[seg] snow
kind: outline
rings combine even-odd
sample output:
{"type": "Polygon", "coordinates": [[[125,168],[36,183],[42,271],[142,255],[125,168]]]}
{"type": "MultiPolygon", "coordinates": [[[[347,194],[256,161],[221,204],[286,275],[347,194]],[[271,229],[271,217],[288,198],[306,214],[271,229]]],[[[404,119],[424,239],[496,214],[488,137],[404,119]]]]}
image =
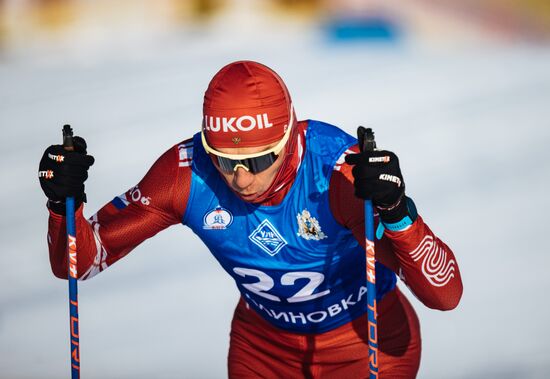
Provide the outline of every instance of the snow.
{"type": "MultiPolygon", "coordinates": [[[[418,45],[412,41],[390,44],[355,44],[344,47],[328,43],[316,31],[290,28],[274,33],[266,29],[245,35],[216,28],[201,33],[171,32],[152,41],[115,46],[109,49],[85,43],[48,49],[34,47],[5,54],[0,59],[1,190],[0,337],[0,378],[56,378],[69,376],[68,285],[50,273],[46,240],[47,213],[36,175],[39,158],[47,145],[61,142],[61,125],[70,122],[77,134],[84,136],[96,160],[87,183],[87,216],[138,181],[161,152],[199,130],[203,93],[212,75],[224,64],[237,59],[256,59],[274,68],[288,83],[299,119],[314,118],[339,125],[352,134],[360,123],[374,128],[379,146],[398,152],[408,189],[425,220],[455,251],[466,287],[460,306],[450,313],[427,309],[410,295],[421,320],[424,350],[419,378],[545,378],[550,374],[547,352],[550,348],[550,307],[546,302],[550,281],[547,269],[550,260],[545,243],[548,211],[550,119],[550,47],[528,45],[482,44],[452,49],[418,45]]],[[[231,281],[191,231],[177,225],[146,242],[119,263],[79,287],[82,375],[87,378],[225,378],[229,325],[239,295],[231,281]]]]}

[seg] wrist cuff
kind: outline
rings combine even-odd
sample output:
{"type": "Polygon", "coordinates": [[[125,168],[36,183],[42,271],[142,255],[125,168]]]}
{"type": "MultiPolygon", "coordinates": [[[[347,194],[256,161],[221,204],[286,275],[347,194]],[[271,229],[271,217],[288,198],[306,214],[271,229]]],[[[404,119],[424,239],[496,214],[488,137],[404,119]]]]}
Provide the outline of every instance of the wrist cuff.
{"type": "Polygon", "coordinates": [[[387,223],[396,223],[403,219],[404,217],[408,215],[407,202],[407,197],[403,194],[393,206],[385,207],[377,206],[378,212],[382,220],[387,223]]]}
{"type": "Polygon", "coordinates": [[[405,216],[403,219],[395,223],[387,223],[380,221],[376,231],[376,238],[380,240],[383,235],[385,230],[394,231],[403,231],[413,224],[413,220],[409,216],[405,216]]]}
{"type": "Polygon", "coordinates": [[[376,238],[381,239],[386,229],[390,231],[403,231],[413,224],[417,217],[417,212],[416,207],[413,201],[408,197],[404,197],[402,204],[399,204],[399,207],[404,214],[398,221],[388,222],[380,212],[379,224],[376,231],[376,238]]]}
{"type": "Polygon", "coordinates": [[[65,217],[66,211],[65,201],[60,201],[48,200],[47,203],[47,208],[53,212],[54,213],[65,217]]]}
{"type": "MultiPolygon", "coordinates": [[[[61,216],[65,216],[66,214],[66,203],[63,199],[63,201],[57,201],[48,199],[47,204],[47,208],[53,212],[61,216]]],[[[75,203],[74,205],[75,211],[78,209],[83,202],[86,202],[86,195],[84,194],[85,195],[81,196],[77,199],[75,199],[75,203]]]]}

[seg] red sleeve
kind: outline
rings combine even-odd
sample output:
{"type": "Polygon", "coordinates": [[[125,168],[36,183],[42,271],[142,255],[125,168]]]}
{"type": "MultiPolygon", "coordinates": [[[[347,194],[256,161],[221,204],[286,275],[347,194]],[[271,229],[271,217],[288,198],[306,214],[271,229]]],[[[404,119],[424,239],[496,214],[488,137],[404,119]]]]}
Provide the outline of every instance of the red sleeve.
{"type": "MultiPolygon", "coordinates": [[[[191,177],[192,140],[187,140],[169,149],[156,161],[139,184],[113,200],[100,209],[97,213],[87,220],[83,217],[83,205],[78,209],[75,216],[77,235],[78,278],[89,279],[126,255],[142,242],[168,227],[180,223],[185,212],[190,189],[191,177]]],[[[56,277],[67,279],[67,264],[65,218],[50,211],[48,230],[48,238],[51,268],[56,277]]]]}
{"type": "MultiPolygon", "coordinates": [[[[419,215],[417,219],[407,230],[396,232],[390,232],[386,230],[382,239],[375,241],[375,249],[376,259],[399,275],[419,300],[423,302],[428,307],[441,310],[449,310],[455,308],[460,300],[463,288],[458,265],[454,254],[448,246],[436,237],[419,215]]],[[[346,154],[359,152],[356,145],[346,151],[338,161],[334,169],[330,184],[329,197],[331,209],[337,221],[346,228],[350,229],[359,243],[364,247],[365,243],[364,210],[363,201],[355,197],[351,167],[343,162],[346,154]]],[[[379,223],[375,214],[375,224],[379,223]]]]}

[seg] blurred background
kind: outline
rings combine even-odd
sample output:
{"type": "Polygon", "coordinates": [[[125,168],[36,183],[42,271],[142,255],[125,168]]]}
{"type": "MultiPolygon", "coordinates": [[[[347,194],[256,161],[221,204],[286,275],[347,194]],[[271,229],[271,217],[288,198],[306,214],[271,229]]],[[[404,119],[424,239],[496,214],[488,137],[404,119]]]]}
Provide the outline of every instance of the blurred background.
{"type": "MultiPolygon", "coordinates": [[[[450,313],[426,309],[404,288],[419,314],[423,335],[423,355],[419,378],[550,378],[550,320],[547,235],[550,123],[550,3],[546,0],[155,0],[0,0],[0,137],[2,181],[0,187],[0,378],[60,378],[69,376],[68,284],[50,273],[46,237],[48,212],[37,179],[38,162],[46,146],[61,142],[61,125],[68,123],[85,138],[96,160],[87,183],[88,202],[84,212],[88,217],[115,196],[135,185],[162,152],[200,129],[202,97],[210,79],[224,64],[241,59],[257,60],[275,69],[288,84],[299,119],[313,118],[336,124],[354,135],[357,125],[373,126],[379,146],[398,152],[408,191],[428,224],[456,252],[466,289],[460,306],[450,313]]],[[[239,295],[232,282],[189,229],[176,225],[146,242],[119,263],[79,286],[82,378],[225,378],[230,320],[239,295]]]]}

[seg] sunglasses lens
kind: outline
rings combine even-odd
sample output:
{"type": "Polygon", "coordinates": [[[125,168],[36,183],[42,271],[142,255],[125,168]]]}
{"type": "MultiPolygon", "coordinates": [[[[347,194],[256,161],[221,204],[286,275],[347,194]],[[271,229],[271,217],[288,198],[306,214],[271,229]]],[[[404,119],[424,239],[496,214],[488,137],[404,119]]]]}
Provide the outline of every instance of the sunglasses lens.
{"type": "Polygon", "coordinates": [[[217,162],[220,169],[225,172],[232,172],[237,163],[233,163],[238,161],[213,155],[213,156],[217,162]]]}
{"type": "Polygon", "coordinates": [[[277,155],[271,152],[267,154],[257,157],[240,160],[236,160],[217,156],[216,157],[218,165],[222,171],[229,172],[233,172],[236,166],[240,164],[248,168],[249,171],[254,174],[261,172],[270,167],[277,159],[277,155]]]}
{"type": "Polygon", "coordinates": [[[275,161],[278,157],[274,153],[270,153],[258,157],[246,159],[246,163],[244,165],[249,168],[252,173],[258,173],[265,170],[271,166],[275,161]]]}

